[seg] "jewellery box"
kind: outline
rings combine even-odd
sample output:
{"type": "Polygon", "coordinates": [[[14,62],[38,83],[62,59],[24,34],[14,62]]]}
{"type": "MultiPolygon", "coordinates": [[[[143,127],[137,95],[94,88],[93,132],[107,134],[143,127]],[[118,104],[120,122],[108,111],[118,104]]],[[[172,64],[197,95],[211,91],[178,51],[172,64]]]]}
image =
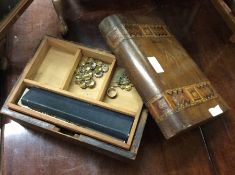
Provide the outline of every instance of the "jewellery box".
{"type": "Polygon", "coordinates": [[[28,63],[18,81],[9,96],[1,111],[1,113],[21,123],[71,141],[85,145],[112,156],[122,157],[130,159],[135,159],[143,132],[147,116],[147,111],[143,107],[143,103],[134,86],[128,91],[119,87],[113,87],[118,75],[124,70],[116,65],[116,60],[115,56],[104,51],[100,51],[62,40],[46,36],[43,40],[34,56],[28,63]],[[86,58],[92,58],[102,62],[108,65],[108,71],[104,73],[101,78],[94,78],[96,83],[95,87],[83,89],[76,83],[76,72],[78,68],[86,58]],[[112,96],[108,98],[107,91],[111,87],[117,95],[116,99],[112,96]]]}

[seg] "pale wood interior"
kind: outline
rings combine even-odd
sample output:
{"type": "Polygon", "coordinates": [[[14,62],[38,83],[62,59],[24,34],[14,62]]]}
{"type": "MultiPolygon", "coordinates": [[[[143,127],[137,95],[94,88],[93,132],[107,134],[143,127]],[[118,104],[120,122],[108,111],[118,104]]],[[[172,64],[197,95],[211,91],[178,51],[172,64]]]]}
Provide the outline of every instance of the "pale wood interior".
{"type": "Polygon", "coordinates": [[[42,63],[37,71],[35,75],[32,79],[33,80],[40,83],[54,87],[59,87],[60,89],[63,85],[63,83],[67,77],[67,76],[70,71],[71,70],[74,63],[78,58],[74,57],[77,56],[68,52],[61,51],[60,49],[53,46],[50,46],[42,63]]]}
{"type": "Polygon", "coordinates": [[[75,58],[77,58],[73,63],[73,65],[72,65],[70,70],[66,76],[66,80],[65,78],[64,81],[62,85],[61,89],[67,90],[73,77],[74,77],[74,74],[76,70],[76,68],[79,62],[82,58],[81,50],[78,50],[76,54],[75,53],[75,58]]]}
{"type": "Polygon", "coordinates": [[[109,99],[106,95],[106,89],[110,86],[114,72],[115,76],[115,57],[111,54],[82,46],[50,37],[46,37],[43,41],[35,55],[24,71],[16,87],[12,93],[8,101],[8,107],[19,112],[24,113],[33,117],[52,123],[70,130],[90,136],[125,149],[129,149],[131,145],[143,106],[143,103],[137,92],[134,88],[129,92],[121,90],[118,90],[118,97],[115,99],[109,99]],[[122,113],[135,118],[127,141],[125,143],[124,141],[87,128],[66,122],[66,121],[51,117],[45,114],[40,114],[34,111],[17,105],[17,103],[23,92],[26,87],[36,87],[40,88],[69,97],[96,105],[117,112],[122,113]],[[89,56],[101,60],[110,65],[109,71],[101,78],[95,80],[98,82],[94,89],[88,89],[84,90],[74,83],[75,71],[83,57],[84,56],[89,56]]]}

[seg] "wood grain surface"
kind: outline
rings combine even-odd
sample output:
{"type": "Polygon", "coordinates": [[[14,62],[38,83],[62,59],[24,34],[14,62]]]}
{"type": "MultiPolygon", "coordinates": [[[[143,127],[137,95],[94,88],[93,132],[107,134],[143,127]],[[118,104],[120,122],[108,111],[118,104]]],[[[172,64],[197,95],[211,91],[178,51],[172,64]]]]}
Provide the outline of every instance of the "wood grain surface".
{"type": "MultiPolygon", "coordinates": [[[[103,0],[96,5],[95,1],[90,4],[86,1],[79,5],[72,0],[66,2],[75,4],[69,9],[69,4],[66,4],[67,12],[67,19],[70,30],[66,39],[68,39],[101,48],[107,48],[98,30],[97,25],[103,17],[114,12],[123,11],[122,7],[126,10],[136,11],[142,14],[146,13],[152,10],[156,10],[165,21],[175,36],[179,40],[194,59],[197,64],[206,75],[217,90],[228,103],[231,109],[225,116],[184,134],[170,141],[165,140],[153,120],[149,117],[145,129],[138,155],[136,160],[132,162],[122,162],[86,149],[26,128],[14,122],[5,124],[2,133],[2,174],[67,174],[71,175],[76,174],[124,174],[191,175],[210,175],[219,174],[232,175],[235,171],[235,131],[234,127],[235,105],[235,62],[234,58],[235,54],[235,46],[229,42],[230,31],[210,2],[210,1],[181,0],[183,1],[160,0],[155,2],[137,0],[134,6],[129,2],[111,3],[103,0]],[[100,4],[102,1],[105,5],[100,4]]],[[[0,94],[6,97],[28,60],[34,53],[42,37],[46,34],[59,37],[57,25],[58,21],[52,5],[49,0],[43,1],[35,0],[29,8],[13,27],[8,35],[7,53],[10,60],[10,67],[4,79],[4,94],[0,94]]]]}

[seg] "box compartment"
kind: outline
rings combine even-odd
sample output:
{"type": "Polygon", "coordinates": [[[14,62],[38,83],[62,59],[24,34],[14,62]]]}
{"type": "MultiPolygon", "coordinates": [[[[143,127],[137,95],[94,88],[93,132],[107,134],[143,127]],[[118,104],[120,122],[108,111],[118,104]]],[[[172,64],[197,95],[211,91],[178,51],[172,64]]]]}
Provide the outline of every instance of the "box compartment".
{"type": "Polygon", "coordinates": [[[72,71],[79,61],[81,57],[81,50],[75,47],[71,47],[70,45],[66,45],[62,46],[54,42],[50,41],[48,41],[42,47],[40,52],[37,56],[37,64],[34,65],[30,70],[26,78],[45,85],[52,87],[63,89],[65,88],[67,80],[71,72],[72,71]]]}
{"type": "Polygon", "coordinates": [[[97,59],[95,60],[100,60],[109,65],[109,70],[108,72],[104,74],[102,78],[98,78],[94,77],[94,78],[96,82],[96,87],[92,89],[86,88],[88,89],[84,89],[78,88],[78,86],[75,82],[75,76],[73,76],[70,83],[69,84],[68,88],[65,89],[72,93],[85,98],[88,98],[96,100],[100,100],[103,98],[104,92],[105,94],[107,84],[110,79],[111,76],[114,68],[115,61],[109,57],[105,55],[101,55],[97,53],[93,52],[89,50],[83,49],[81,52],[81,61],[83,61],[85,57],[91,57],[97,59]]]}

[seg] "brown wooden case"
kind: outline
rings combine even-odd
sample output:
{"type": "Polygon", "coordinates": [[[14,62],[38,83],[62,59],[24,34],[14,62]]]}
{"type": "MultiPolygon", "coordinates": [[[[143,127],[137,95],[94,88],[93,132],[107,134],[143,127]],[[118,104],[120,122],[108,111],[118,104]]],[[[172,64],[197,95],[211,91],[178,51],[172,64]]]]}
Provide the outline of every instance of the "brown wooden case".
{"type": "Polygon", "coordinates": [[[80,45],[50,37],[45,37],[34,56],[27,65],[18,81],[9,96],[4,106],[1,111],[2,114],[8,116],[17,121],[53,134],[76,142],[85,144],[101,151],[114,155],[131,159],[135,159],[142,135],[147,116],[147,112],[143,107],[143,103],[135,88],[128,92],[122,90],[118,90],[118,98],[113,99],[107,98],[106,91],[113,79],[112,78],[116,71],[121,68],[115,66],[116,62],[115,56],[107,52],[89,48],[80,45]],[[134,118],[131,130],[127,141],[126,142],[94,130],[77,125],[58,118],[46,115],[18,105],[18,102],[24,91],[27,87],[37,87],[43,89],[65,96],[82,101],[120,113],[125,114],[134,118]],[[76,85],[74,79],[74,73],[77,67],[84,56],[89,56],[101,60],[109,65],[109,70],[101,79],[96,79],[97,83],[96,87],[93,89],[87,89],[83,90],[76,85]]]}
{"type": "Polygon", "coordinates": [[[108,44],[128,73],[129,76],[142,98],[149,111],[161,130],[164,136],[168,139],[186,130],[216,117],[227,111],[229,107],[227,105],[195,63],[186,51],[175,38],[161,19],[155,16],[150,17],[129,15],[116,14],[105,18],[100,24],[99,27],[108,44]]]}

